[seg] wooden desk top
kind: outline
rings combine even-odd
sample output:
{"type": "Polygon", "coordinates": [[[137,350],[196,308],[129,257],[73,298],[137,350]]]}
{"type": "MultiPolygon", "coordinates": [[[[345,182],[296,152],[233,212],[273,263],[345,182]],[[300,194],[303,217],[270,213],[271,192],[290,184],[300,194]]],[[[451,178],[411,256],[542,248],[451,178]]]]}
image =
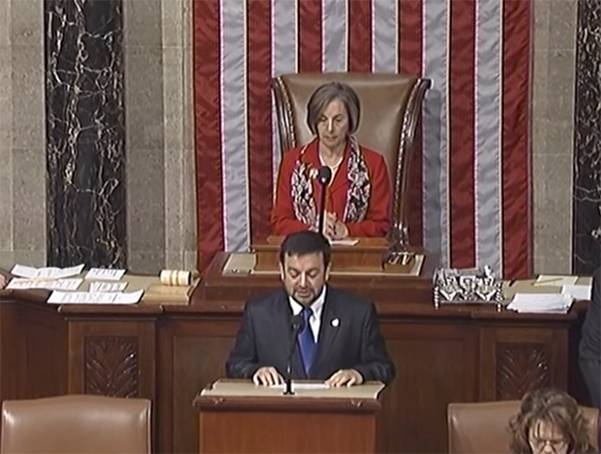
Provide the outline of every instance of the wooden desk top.
{"type": "MultiPolygon", "coordinates": [[[[400,298],[404,301],[432,303],[432,274],[436,264],[433,259],[427,258],[424,264],[422,276],[410,276],[383,274],[349,275],[340,275],[332,274],[329,281],[334,287],[344,288],[377,301],[393,298],[396,300],[400,298]],[[403,291],[402,295],[398,294],[399,290],[403,291]]],[[[222,270],[229,257],[229,253],[219,253],[206,271],[202,282],[193,298],[193,301],[213,301],[217,300],[224,301],[238,300],[268,292],[280,286],[280,274],[239,274],[223,275],[222,270]]]]}
{"type": "MultiPolygon", "coordinates": [[[[420,277],[387,275],[351,276],[331,276],[330,284],[364,296],[375,303],[381,319],[408,318],[425,319],[474,320],[492,320],[524,323],[531,322],[572,323],[587,306],[587,302],[576,302],[569,314],[518,314],[512,311],[504,310],[498,311],[496,305],[476,304],[448,304],[435,308],[433,304],[432,271],[437,264],[427,260],[424,265],[425,275],[420,277]]],[[[193,294],[189,305],[138,304],[134,305],[64,305],[57,307],[58,311],[68,317],[106,316],[155,317],[165,316],[178,317],[202,316],[219,317],[237,317],[242,313],[246,299],[268,293],[281,286],[279,275],[259,274],[223,275],[221,271],[229,256],[229,253],[220,253],[215,258],[193,294]]],[[[21,290],[19,291],[2,291],[0,299],[25,301],[44,305],[49,293],[45,290],[21,290]]]]}

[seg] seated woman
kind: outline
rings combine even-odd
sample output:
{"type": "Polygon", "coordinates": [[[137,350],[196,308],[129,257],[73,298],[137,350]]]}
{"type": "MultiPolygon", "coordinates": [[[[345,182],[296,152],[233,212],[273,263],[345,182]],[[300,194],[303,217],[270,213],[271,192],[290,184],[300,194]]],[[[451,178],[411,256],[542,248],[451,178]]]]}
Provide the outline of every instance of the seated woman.
{"type": "Polygon", "coordinates": [[[316,180],[318,169],[323,166],[328,166],[333,174],[326,191],[326,214],[324,218],[324,234],[329,238],[335,240],[351,237],[370,237],[385,236],[390,226],[390,212],[391,190],[386,164],[382,155],[359,145],[352,134],[357,130],[360,116],[360,104],[356,92],[348,85],[337,82],[330,82],[317,88],[309,99],[307,109],[307,124],[316,137],[312,142],[284,153],[279,172],[276,199],[271,218],[275,235],[284,235],[307,229],[317,230],[321,186],[316,180]]]}
{"type": "Polygon", "coordinates": [[[510,447],[512,453],[530,453],[534,454],[549,453],[562,454],[575,453],[594,453],[595,451],[589,443],[586,422],[575,400],[565,392],[547,388],[543,388],[527,393],[522,401],[519,413],[510,420],[510,428],[512,436],[510,447]]]}

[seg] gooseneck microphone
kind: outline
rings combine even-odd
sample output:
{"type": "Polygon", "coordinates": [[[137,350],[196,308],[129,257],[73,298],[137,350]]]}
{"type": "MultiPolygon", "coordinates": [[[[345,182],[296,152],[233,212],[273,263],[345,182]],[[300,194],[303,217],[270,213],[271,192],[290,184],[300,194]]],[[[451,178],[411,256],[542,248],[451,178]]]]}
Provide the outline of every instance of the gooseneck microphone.
{"type": "Polygon", "coordinates": [[[332,175],[331,169],[327,166],[320,166],[317,177],[318,180],[321,185],[321,189],[319,222],[319,233],[323,234],[325,211],[325,202],[326,188],[329,183],[331,179],[332,175]]]}
{"type": "Polygon", "coordinates": [[[298,333],[304,329],[304,319],[301,313],[293,316],[291,322],[291,327],[290,350],[287,358],[286,367],[285,390],[283,394],[286,395],[293,395],[292,386],[291,384],[292,380],[292,359],[296,350],[297,340],[298,333]]]}

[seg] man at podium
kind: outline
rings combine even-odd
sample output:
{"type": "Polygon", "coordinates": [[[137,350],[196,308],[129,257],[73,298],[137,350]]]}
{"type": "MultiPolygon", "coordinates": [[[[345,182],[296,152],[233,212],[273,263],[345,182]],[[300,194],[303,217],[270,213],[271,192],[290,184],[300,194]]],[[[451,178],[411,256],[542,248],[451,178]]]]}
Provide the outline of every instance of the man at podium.
{"type": "Polygon", "coordinates": [[[303,231],[288,235],[281,245],[279,256],[281,277],[284,288],[266,296],[247,302],[234,346],[226,365],[227,376],[231,378],[251,378],[258,385],[271,385],[283,383],[288,374],[295,379],[325,380],[329,386],[350,386],[373,380],[389,383],[394,378],[394,366],[387,352],[380,330],[374,305],[355,296],[327,285],[331,252],[328,240],[317,232],[303,231]]]}

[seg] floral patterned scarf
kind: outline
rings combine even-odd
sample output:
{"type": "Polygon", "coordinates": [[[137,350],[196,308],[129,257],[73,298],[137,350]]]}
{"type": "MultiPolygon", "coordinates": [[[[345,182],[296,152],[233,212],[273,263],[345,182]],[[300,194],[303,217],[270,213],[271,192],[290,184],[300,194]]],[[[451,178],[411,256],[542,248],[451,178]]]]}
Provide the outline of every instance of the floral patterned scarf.
{"type": "MultiPolygon", "coordinates": [[[[368,169],[359,145],[355,137],[350,136],[350,151],[347,170],[347,178],[349,183],[343,219],[344,223],[353,223],[363,221],[367,213],[371,188],[368,169]]],[[[303,223],[316,226],[318,221],[316,204],[313,195],[313,189],[312,180],[317,177],[318,169],[303,160],[303,156],[309,145],[308,143],[301,149],[299,158],[292,173],[291,180],[291,195],[295,217],[303,223]]]]}

